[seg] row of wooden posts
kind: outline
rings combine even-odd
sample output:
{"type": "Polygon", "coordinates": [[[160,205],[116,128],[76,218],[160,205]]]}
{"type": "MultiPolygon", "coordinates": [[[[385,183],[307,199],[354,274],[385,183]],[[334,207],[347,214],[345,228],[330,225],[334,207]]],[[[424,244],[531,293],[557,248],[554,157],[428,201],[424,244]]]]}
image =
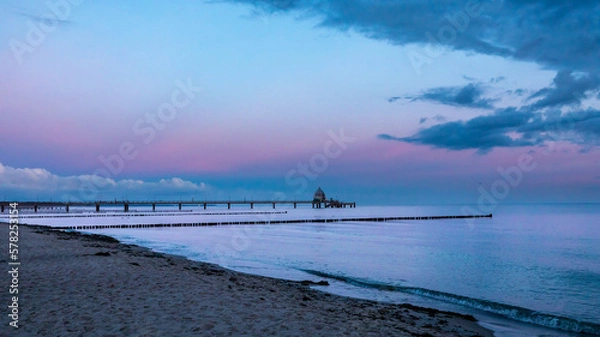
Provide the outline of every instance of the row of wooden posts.
{"type": "Polygon", "coordinates": [[[85,230],[108,229],[116,228],[123,229],[161,228],[194,227],[214,226],[237,225],[255,225],[278,224],[309,223],[323,223],[346,222],[376,222],[399,221],[431,220],[454,219],[492,218],[492,214],[484,215],[459,215],[437,216],[394,217],[375,217],[353,218],[308,219],[270,220],[246,221],[232,221],[210,222],[178,223],[148,224],[117,224],[95,225],[80,225],[56,227],[51,228],[65,230],[85,230]]]}

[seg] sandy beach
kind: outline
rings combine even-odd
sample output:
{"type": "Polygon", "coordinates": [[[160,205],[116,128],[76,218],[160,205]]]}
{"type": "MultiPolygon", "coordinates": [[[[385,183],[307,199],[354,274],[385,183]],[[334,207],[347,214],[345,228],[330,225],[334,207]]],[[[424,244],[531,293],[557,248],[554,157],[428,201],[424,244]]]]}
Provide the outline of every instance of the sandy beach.
{"type": "MultiPolygon", "coordinates": [[[[245,274],[228,270],[215,265],[192,261],[180,257],[156,253],[142,247],[122,244],[109,237],[64,232],[20,225],[19,248],[21,265],[19,271],[19,329],[10,327],[8,315],[10,275],[4,272],[3,294],[2,336],[492,336],[491,332],[478,325],[472,317],[408,305],[396,305],[336,296],[317,290],[320,286],[245,274]]],[[[2,240],[0,260],[8,271],[8,239],[2,240]]],[[[0,237],[8,238],[7,225],[0,223],[0,237]]]]}

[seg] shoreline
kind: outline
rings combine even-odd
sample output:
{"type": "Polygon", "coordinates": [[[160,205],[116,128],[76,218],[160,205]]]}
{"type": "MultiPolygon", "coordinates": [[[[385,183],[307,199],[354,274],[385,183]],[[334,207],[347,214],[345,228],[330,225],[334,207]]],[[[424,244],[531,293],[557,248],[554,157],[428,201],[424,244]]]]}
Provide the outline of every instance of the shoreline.
{"type": "MultiPolygon", "coordinates": [[[[4,315],[3,324],[12,336],[49,335],[124,336],[143,336],[166,335],[189,336],[202,334],[224,336],[434,336],[493,336],[491,331],[477,324],[472,316],[403,304],[391,304],[340,296],[310,288],[310,283],[284,280],[242,273],[226,269],[217,265],[189,260],[184,257],[154,252],[144,247],[124,244],[111,237],[53,230],[42,226],[20,225],[21,273],[21,309],[18,330],[8,326],[8,317],[4,315]]],[[[2,236],[7,237],[8,226],[0,225],[2,236]]],[[[7,249],[8,243],[4,239],[0,249],[7,249]]],[[[0,257],[5,264],[8,259],[5,255],[0,257]]],[[[5,298],[9,299],[8,290],[5,286],[5,298]]]]}

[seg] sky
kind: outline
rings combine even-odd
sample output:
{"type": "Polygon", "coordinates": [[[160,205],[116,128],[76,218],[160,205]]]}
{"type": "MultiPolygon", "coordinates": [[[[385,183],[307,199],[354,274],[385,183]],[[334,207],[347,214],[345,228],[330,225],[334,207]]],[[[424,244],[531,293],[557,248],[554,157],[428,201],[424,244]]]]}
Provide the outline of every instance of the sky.
{"type": "Polygon", "coordinates": [[[7,0],[0,3],[0,200],[208,199],[307,200],[320,185],[328,197],[365,204],[477,204],[482,211],[503,203],[600,202],[600,3],[593,1],[521,1],[283,0],[163,1],[7,0]]]}

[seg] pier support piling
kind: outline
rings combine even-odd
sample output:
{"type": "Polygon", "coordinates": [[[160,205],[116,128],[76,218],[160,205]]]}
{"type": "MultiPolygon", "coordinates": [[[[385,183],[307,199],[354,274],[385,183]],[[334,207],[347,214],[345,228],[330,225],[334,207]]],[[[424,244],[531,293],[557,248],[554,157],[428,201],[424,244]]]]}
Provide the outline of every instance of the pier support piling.
{"type": "MultiPolygon", "coordinates": [[[[26,201],[18,204],[23,208],[36,212],[46,209],[63,209],[69,214],[71,206],[76,206],[77,210],[80,208],[86,209],[91,212],[101,213],[101,206],[122,207],[122,211],[129,212],[131,204],[130,200],[96,200],[94,201],[54,202],[50,201],[26,201]]],[[[327,201],[307,200],[246,200],[233,200],[214,201],[209,202],[212,205],[223,206],[227,205],[227,209],[232,209],[232,205],[249,205],[250,209],[254,210],[256,205],[272,205],[272,209],[276,209],[278,204],[293,206],[294,209],[310,205],[314,209],[337,207],[342,208],[356,208],[356,202],[327,201]]],[[[153,212],[157,211],[156,207],[162,205],[178,206],[179,211],[183,211],[183,206],[187,205],[200,208],[202,206],[206,211],[208,208],[209,201],[199,202],[196,200],[185,200],[181,199],[177,201],[160,200],[142,201],[134,201],[133,205],[140,206],[148,210],[151,206],[153,212]]],[[[6,212],[5,209],[9,207],[10,202],[0,202],[0,213],[6,212]]]]}

